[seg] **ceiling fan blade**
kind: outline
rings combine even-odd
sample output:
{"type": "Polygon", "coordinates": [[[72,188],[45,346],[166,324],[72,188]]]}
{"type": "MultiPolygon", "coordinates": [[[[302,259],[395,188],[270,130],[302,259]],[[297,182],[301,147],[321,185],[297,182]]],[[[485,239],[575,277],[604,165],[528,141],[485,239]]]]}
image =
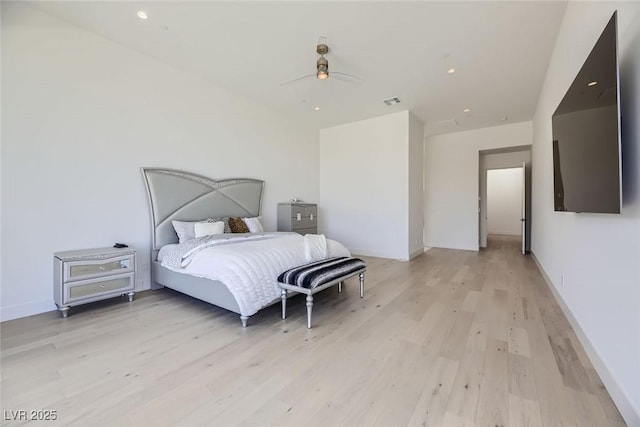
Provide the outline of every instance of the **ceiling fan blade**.
{"type": "Polygon", "coordinates": [[[280,84],[280,86],[284,86],[310,77],[316,77],[316,76],[315,72],[314,74],[311,74],[300,77],[280,84]]]}
{"type": "Polygon", "coordinates": [[[359,83],[363,83],[365,81],[364,80],[354,75],[346,73],[334,71],[330,71],[330,78],[334,77],[338,80],[349,82],[359,83]]]}

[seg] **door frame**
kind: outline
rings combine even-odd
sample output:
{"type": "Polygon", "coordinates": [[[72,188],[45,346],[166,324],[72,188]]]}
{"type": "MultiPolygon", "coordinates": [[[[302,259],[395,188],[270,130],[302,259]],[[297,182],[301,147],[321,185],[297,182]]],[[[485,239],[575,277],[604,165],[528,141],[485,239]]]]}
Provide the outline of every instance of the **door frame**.
{"type": "Polygon", "coordinates": [[[486,203],[487,187],[487,170],[492,169],[517,168],[522,166],[525,162],[525,200],[526,206],[525,239],[523,239],[525,244],[525,252],[529,254],[531,243],[531,205],[531,145],[522,145],[494,149],[478,150],[478,192],[477,196],[478,204],[478,246],[480,250],[486,248],[487,228],[487,207],[486,203]]]}

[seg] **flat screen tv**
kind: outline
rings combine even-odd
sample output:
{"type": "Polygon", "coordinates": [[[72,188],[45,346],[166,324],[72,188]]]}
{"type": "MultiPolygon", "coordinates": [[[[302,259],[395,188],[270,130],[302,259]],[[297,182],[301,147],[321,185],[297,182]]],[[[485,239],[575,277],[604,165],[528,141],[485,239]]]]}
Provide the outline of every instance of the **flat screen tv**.
{"type": "Polygon", "coordinates": [[[620,214],[622,201],[619,96],[619,76],[617,52],[617,17],[614,13],[552,117],[554,185],[554,211],[605,213],[620,214]]]}

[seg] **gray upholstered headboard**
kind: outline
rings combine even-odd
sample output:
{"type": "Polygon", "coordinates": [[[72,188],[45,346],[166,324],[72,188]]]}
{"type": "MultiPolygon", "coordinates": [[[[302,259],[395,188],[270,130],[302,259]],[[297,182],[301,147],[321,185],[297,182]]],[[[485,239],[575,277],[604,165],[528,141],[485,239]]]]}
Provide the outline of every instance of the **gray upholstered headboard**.
{"type": "Polygon", "coordinates": [[[163,246],[170,243],[177,243],[178,239],[171,223],[172,220],[189,221],[199,221],[207,218],[230,217],[254,217],[260,214],[261,200],[264,182],[259,180],[239,178],[216,181],[202,176],[178,170],[158,168],[141,168],[147,191],[151,215],[152,239],[152,256],[154,260],[158,250],[163,246]]]}

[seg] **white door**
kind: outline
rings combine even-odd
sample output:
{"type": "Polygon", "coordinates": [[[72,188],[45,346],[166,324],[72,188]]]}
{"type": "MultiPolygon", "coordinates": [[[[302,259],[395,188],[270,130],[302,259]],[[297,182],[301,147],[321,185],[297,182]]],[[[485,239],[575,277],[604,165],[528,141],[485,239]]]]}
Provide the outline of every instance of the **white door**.
{"type": "Polygon", "coordinates": [[[521,249],[522,254],[526,254],[526,224],[527,220],[526,215],[526,181],[525,162],[522,165],[522,206],[521,229],[521,235],[522,233],[521,242],[522,242],[521,249]]]}

